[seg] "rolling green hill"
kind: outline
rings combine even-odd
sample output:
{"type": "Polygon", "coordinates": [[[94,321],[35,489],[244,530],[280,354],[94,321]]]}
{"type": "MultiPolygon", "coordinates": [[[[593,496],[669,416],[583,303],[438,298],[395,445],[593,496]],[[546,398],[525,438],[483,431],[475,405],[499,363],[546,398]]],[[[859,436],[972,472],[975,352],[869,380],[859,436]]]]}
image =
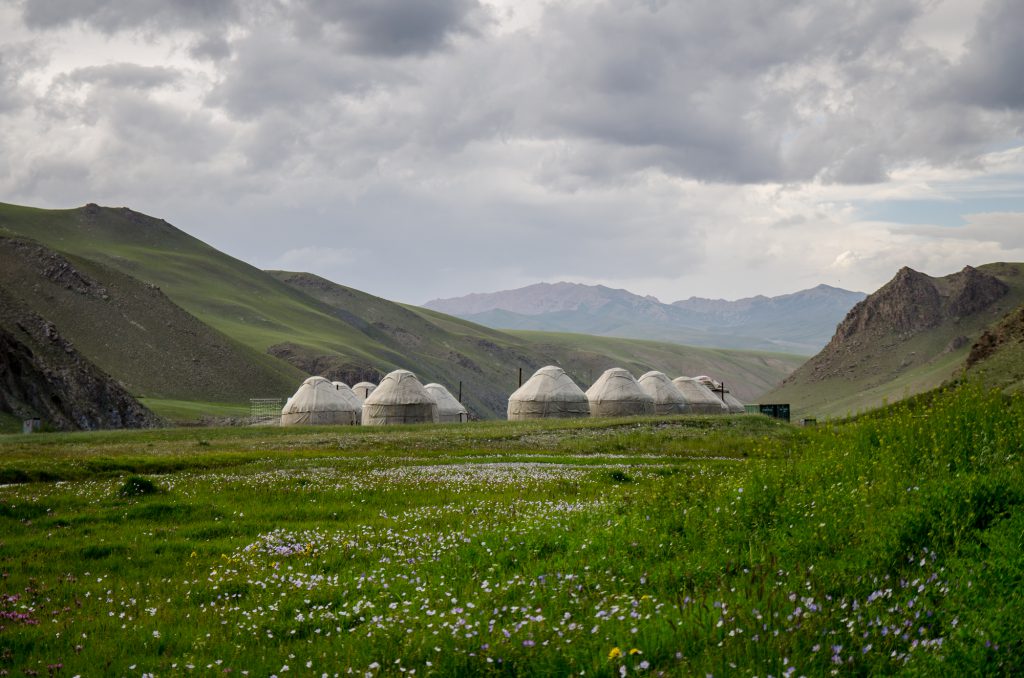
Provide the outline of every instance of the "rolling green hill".
{"type": "Polygon", "coordinates": [[[960,373],[973,344],[986,329],[1024,301],[1024,263],[994,263],[935,278],[904,267],[895,278],[852,309],[827,347],[784,381],[781,387],[763,396],[765,401],[790,402],[794,416],[838,417],[850,415],[935,388],[960,373]]]}
{"type": "MultiPolygon", "coordinates": [[[[584,387],[602,369],[619,364],[638,373],[654,368],[678,375],[682,368],[723,378],[740,398],[751,399],[797,367],[803,359],[797,356],[703,349],[670,344],[570,335],[499,332],[433,311],[396,304],[308,274],[263,271],[218,251],[161,220],[125,208],[85,207],[66,210],[48,210],[0,204],[0,234],[30,239],[61,254],[81,270],[111,286],[129,288],[131,279],[188,312],[165,322],[175,327],[191,318],[211,328],[222,344],[232,339],[231,352],[275,375],[273,383],[241,384],[230,395],[188,385],[189,379],[170,380],[156,388],[129,364],[116,375],[137,394],[147,395],[146,404],[166,416],[203,408],[188,406],[188,401],[244,402],[250,397],[290,395],[304,372],[350,381],[373,378],[399,367],[413,368],[423,381],[440,381],[455,392],[462,381],[465,404],[480,417],[503,416],[508,394],[516,387],[520,366],[527,375],[545,363],[563,364],[584,387]],[[183,387],[176,390],[167,388],[172,380],[183,387]]],[[[131,321],[148,329],[158,318],[139,320],[129,313],[112,343],[98,330],[104,323],[90,319],[101,302],[83,302],[76,314],[73,293],[47,291],[68,301],[62,322],[81,335],[96,337],[91,350],[113,375],[118,352],[133,351],[146,336],[131,321]]],[[[235,368],[227,364],[217,383],[230,382],[235,368]]],[[[183,347],[163,348],[173,354],[188,353],[183,347]]],[[[207,363],[200,359],[193,371],[202,372],[207,363]]],[[[17,284],[17,275],[4,285],[17,284]]]]}

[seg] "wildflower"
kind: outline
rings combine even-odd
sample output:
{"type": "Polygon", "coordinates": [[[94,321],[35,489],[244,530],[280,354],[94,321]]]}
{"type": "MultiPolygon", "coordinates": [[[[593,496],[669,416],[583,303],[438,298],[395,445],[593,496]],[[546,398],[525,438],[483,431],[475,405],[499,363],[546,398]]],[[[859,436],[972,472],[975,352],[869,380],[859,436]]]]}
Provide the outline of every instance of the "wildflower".
{"type": "Polygon", "coordinates": [[[622,650],[618,647],[613,647],[608,654],[608,659],[614,659],[622,657],[622,650]]]}
{"type": "Polygon", "coordinates": [[[639,667],[641,670],[645,670],[649,668],[650,664],[648,660],[644,660],[640,662],[639,667]]]}
{"type": "Polygon", "coordinates": [[[634,655],[641,654],[643,653],[639,649],[634,647],[629,650],[629,655],[634,655]]]}
{"type": "Polygon", "coordinates": [[[527,639],[522,642],[523,647],[534,647],[536,643],[535,642],[535,641],[531,639],[527,639]]]}

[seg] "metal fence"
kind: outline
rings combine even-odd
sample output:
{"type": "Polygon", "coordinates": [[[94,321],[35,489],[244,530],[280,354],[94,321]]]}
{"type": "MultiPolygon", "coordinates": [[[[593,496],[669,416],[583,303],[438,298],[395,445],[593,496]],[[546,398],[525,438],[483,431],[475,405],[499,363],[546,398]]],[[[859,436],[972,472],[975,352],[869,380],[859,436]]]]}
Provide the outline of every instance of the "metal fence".
{"type": "Polygon", "coordinates": [[[279,424],[281,417],[281,412],[283,405],[281,398],[252,398],[250,401],[250,423],[253,425],[274,425],[279,424]]]}

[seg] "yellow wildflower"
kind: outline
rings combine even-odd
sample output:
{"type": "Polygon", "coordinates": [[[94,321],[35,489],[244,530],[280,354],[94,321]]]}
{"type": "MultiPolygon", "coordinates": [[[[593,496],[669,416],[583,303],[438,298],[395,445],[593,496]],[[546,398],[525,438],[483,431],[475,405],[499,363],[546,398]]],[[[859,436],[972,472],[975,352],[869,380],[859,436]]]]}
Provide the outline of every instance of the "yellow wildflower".
{"type": "Polygon", "coordinates": [[[622,652],[619,647],[613,647],[608,654],[608,659],[614,659],[618,658],[622,656],[622,652]]]}
{"type": "Polygon", "coordinates": [[[642,654],[642,652],[637,648],[633,648],[629,650],[629,655],[633,655],[642,654]]]}

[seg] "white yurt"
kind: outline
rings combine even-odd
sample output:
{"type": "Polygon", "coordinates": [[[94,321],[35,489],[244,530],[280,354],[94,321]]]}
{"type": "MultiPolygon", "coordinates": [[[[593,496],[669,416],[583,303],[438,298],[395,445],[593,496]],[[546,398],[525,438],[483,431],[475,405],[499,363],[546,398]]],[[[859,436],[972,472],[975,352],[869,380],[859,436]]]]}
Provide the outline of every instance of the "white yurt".
{"type": "Polygon", "coordinates": [[[675,384],[664,373],[657,371],[649,371],[640,377],[637,381],[641,389],[651,396],[654,402],[654,413],[659,415],[686,414],[692,412],[686,399],[675,384]]]}
{"type": "Polygon", "coordinates": [[[342,382],[338,381],[333,381],[332,383],[339,395],[351,404],[358,414],[357,423],[361,421],[361,413],[363,401],[355,394],[349,386],[342,382]]]}
{"type": "Polygon", "coordinates": [[[439,423],[459,423],[468,421],[468,412],[464,406],[442,385],[437,383],[431,383],[424,386],[427,392],[433,397],[438,409],[438,417],[439,423]]]}
{"type": "Polygon", "coordinates": [[[508,420],[519,420],[545,418],[565,418],[586,417],[590,415],[589,403],[585,394],[559,366],[545,366],[535,372],[533,376],[511,394],[508,401],[507,416],[508,420]]]}
{"type": "Polygon", "coordinates": [[[612,368],[605,371],[586,392],[590,407],[591,417],[615,417],[654,414],[654,401],[652,396],[642,389],[631,373],[622,368],[612,368]]]}
{"type": "Polygon", "coordinates": [[[365,401],[368,396],[377,388],[377,385],[369,382],[363,381],[352,386],[351,388],[354,393],[361,401],[365,401]]]}
{"type": "Polygon", "coordinates": [[[742,402],[733,396],[728,389],[724,388],[723,384],[705,375],[701,375],[694,378],[705,386],[724,402],[730,414],[741,414],[745,413],[745,408],[742,402]]]}
{"type": "Polygon", "coordinates": [[[411,371],[400,369],[386,375],[363,403],[362,418],[362,425],[410,424],[417,423],[438,423],[438,407],[434,400],[411,371]]]}
{"type": "Polygon", "coordinates": [[[728,414],[728,408],[717,395],[697,380],[689,377],[677,377],[673,382],[686,399],[692,413],[697,414],[728,414]]]}
{"type": "Polygon", "coordinates": [[[349,425],[358,423],[359,409],[354,407],[351,403],[341,396],[332,383],[324,377],[316,376],[305,380],[294,395],[289,400],[282,410],[281,419],[281,426],[335,424],[349,425]]]}

